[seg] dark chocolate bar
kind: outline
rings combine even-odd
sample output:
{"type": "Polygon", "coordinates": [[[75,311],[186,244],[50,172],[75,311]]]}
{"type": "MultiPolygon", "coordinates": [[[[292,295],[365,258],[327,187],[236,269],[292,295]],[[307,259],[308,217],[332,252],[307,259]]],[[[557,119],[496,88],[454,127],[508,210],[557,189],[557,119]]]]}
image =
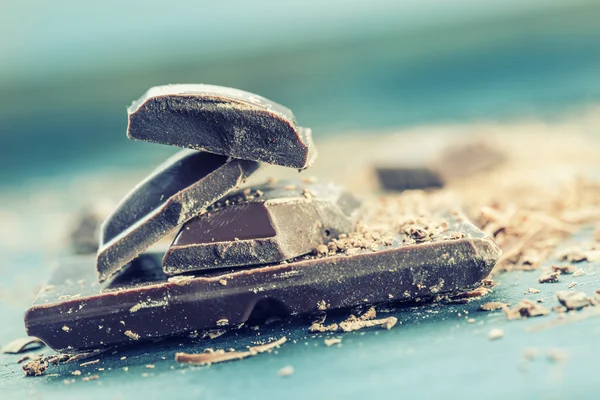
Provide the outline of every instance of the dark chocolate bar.
{"type": "MultiPolygon", "coordinates": [[[[484,141],[475,141],[467,143],[461,143],[445,147],[437,153],[431,154],[431,149],[410,149],[410,154],[398,154],[398,161],[376,166],[375,170],[382,187],[387,190],[397,191],[421,189],[431,189],[443,187],[449,182],[490,170],[501,164],[506,158],[503,152],[484,141]]],[[[402,149],[408,152],[409,149],[402,149]]]]}
{"type": "Polygon", "coordinates": [[[500,250],[490,238],[454,212],[424,214],[398,205],[395,199],[383,198],[369,213],[367,220],[361,222],[354,233],[333,239],[317,255],[303,256],[289,262],[227,271],[211,271],[198,275],[167,277],[162,271],[159,257],[144,255],[135,260],[129,268],[109,282],[98,284],[92,271],[93,258],[80,257],[60,264],[48,286],[43,289],[34,304],[26,313],[25,321],[28,334],[38,337],[51,347],[59,351],[92,349],[181,334],[198,330],[235,327],[246,322],[257,309],[264,314],[298,314],[392,301],[414,301],[474,289],[487,276],[500,255],[500,250]],[[393,222],[389,218],[392,211],[401,211],[393,222]]]}
{"type": "Polygon", "coordinates": [[[258,168],[259,163],[252,161],[233,159],[208,153],[188,150],[182,150],[167,160],[130,192],[122,201],[114,212],[104,223],[101,230],[100,247],[97,256],[97,265],[100,281],[105,280],[166,235],[188,220],[204,212],[206,208],[239,185],[258,168]]]}
{"type": "Polygon", "coordinates": [[[310,129],[299,127],[291,110],[260,96],[236,89],[218,86],[197,84],[180,84],[153,87],[129,107],[128,138],[205,151],[237,158],[258,161],[300,169],[309,168],[316,156],[310,129]]]}
{"type": "Polygon", "coordinates": [[[247,188],[231,194],[218,202],[204,214],[185,223],[164,257],[163,268],[166,274],[171,275],[198,270],[272,263],[289,259],[311,252],[320,244],[328,241],[340,234],[353,232],[360,202],[339,186],[331,183],[314,183],[298,181],[287,181],[247,188]]]}

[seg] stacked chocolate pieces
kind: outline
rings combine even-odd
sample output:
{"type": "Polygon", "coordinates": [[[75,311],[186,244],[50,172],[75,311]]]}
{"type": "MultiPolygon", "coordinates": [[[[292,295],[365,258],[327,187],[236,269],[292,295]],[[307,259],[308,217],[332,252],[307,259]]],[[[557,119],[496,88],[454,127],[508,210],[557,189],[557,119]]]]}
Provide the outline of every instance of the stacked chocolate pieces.
{"type": "Polygon", "coordinates": [[[335,184],[310,180],[265,183],[235,190],[264,162],[299,169],[308,168],[316,156],[310,130],[298,126],[291,111],[262,97],[233,89],[203,85],[171,85],[151,89],[129,108],[128,137],[187,148],[166,161],[132,190],[103,224],[97,257],[80,256],[61,261],[51,281],[25,315],[28,334],[39,337],[56,350],[84,350],[205,330],[239,327],[250,319],[272,315],[298,314],[384,302],[412,300],[472,289],[486,277],[501,253],[491,239],[446,205],[432,204],[429,198],[383,197],[361,205],[355,197],[335,184]],[[179,227],[179,232],[166,252],[150,248],[179,227]]]}
{"type": "MultiPolygon", "coordinates": [[[[166,85],[152,88],[129,108],[128,134],[129,138],[195,149],[182,151],[163,163],[128,195],[102,226],[97,266],[101,282],[110,277],[176,228],[194,217],[207,212],[207,208],[245,181],[263,162],[301,169],[309,167],[316,157],[310,129],[298,126],[290,110],[260,96],[234,89],[208,85],[166,85]]],[[[273,262],[282,260],[265,258],[262,262],[273,262]]]]}

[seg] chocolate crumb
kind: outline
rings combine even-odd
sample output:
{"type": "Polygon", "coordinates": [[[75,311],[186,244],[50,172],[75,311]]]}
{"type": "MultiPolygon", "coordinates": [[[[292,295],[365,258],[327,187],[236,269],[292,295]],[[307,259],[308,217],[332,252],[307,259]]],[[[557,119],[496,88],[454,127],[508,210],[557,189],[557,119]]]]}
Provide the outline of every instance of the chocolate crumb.
{"type": "Polygon", "coordinates": [[[374,307],[370,307],[367,311],[358,318],[360,320],[368,320],[376,318],[376,311],[374,307]]]}
{"type": "Polygon", "coordinates": [[[301,178],[301,181],[304,183],[310,184],[317,183],[318,181],[318,179],[314,176],[308,176],[310,177],[305,177],[301,178]]]}
{"type": "Polygon", "coordinates": [[[305,198],[309,200],[310,200],[315,197],[315,193],[308,189],[304,189],[302,193],[305,198]]]}
{"type": "Polygon", "coordinates": [[[21,367],[27,376],[40,376],[44,374],[48,366],[48,363],[45,359],[40,358],[27,362],[21,367]]]}
{"type": "Polygon", "coordinates": [[[100,360],[98,359],[95,360],[86,362],[80,364],[80,368],[81,367],[87,366],[99,363],[100,360]]]}
{"type": "Polygon", "coordinates": [[[169,283],[173,283],[179,286],[183,286],[189,283],[190,283],[190,281],[194,279],[194,276],[172,276],[174,277],[169,277],[168,280],[169,283]]]}
{"type": "Polygon", "coordinates": [[[567,312],[567,308],[565,306],[559,305],[555,305],[557,306],[553,306],[551,310],[556,313],[562,314],[567,312]]]}
{"type": "Polygon", "coordinates": [[[453,302],[464,302],[468,303],[469,302],[478,299],[492,292],[492,290],[482,285],[476,289],[453,296],[449,299],[453,302]]]}
{"type": "Polygon", "coordinates": [[[97,380],[99,379],[99,375],[90,375],[92,376],[87,376],[82,378],[82,382],[83,380],[84,382],[97,380]]]}
{"type": "Polygon", "coordinates": [[[573,274],[573,277],[577,277],[585,275],[585,271],[581,268],[577,269],[573,274]]]}
{"type": "Polygon", "coordinates": [[[288,377],[294,374],[294,370],[293,366],[285,366],[278,371],[279,376],[284,377],[288,377]]]}
{"type": "Polygon", "coordinates": [[[554,283],[559,281],[560,272],[556,271],[551,273],[541,275],[538,279],[539,283],[554,283]]]}
{"type": "Polygon", "coordinates": [[[536,294],[540,292],[540,290],[535,288],[529,288],[528,291],[529,293],[536,294]]]}
{"type": "Polygon", "coordinates": [[[319,244],[315,249],[315,254],[316,254],[320,256],[326,256],[329,250],[328,246],[323,244],[319,244]]]}
{"type": "Polygon", "coordinates": [[[578,310],[587,306],[594,305],[593,299],[589,298],[584,292],[578,291],[560,291],[556,293],[558,301],[569,310],[578,310]]]}
{"type": "Polygon", "coordinates": [[[139,303],[135,305],[130,308],[129,311],[130,313],[134,313],[138,311],[142,308],[142,305],[139,303]]]}
{"type": "Polygon", "coordinates": [[[497,340],[503,337],[504,335],[504,331],[501,329],[495,328],[491,330],[490,330],[488,334],[488,339],[491,340],[497,340]]]}
{"type": "Polygon", "coordinates": [[[340,323],[339,326],[340,329],[345,332],[349,332],[365,328],[379,326],[389,330],[397,323],[397,317],[389,317],[384,319],[372,320],[361,320],[353,315],[351,315],[348,319],[340,323]]]}
{"type": "Polygon", "coordinates": [[[71,374],[77,376],[81,375],[81,371],[79,370],[74,370],[76,371],[72,371],[71,374]]]}
{"type": "Polygon", "coordinates": [[[327,309],[327,304],[325,300],[321,300],[317,302],[317,309],[323,311],[327,309]]]}
{"type": "Polygon", "coordinates": [[[309,327],[309,331],[312,333],[316,333],[333,332],[338,331],[339,327],[338,324],[333,323],[333,324],[326,326],[321,323],[317,322],[315,322],[309,327]]]}
{"type": "Polygon", "coordinates": [[[147,364],[145,367],[148,369],[154,369],[155,367],[155,365],[153,364],[147,364]]]}
{"type": "Polygon", "coordinates": [[[480,309],[484,311],[494,311],[508,306],[508,304],[494,301],[495,302],[489,302],[485,303],[480,306],[480,309]]]}
{"type": "Polygon", "coordinates": [[[578,284],[575,282],[571,282],[567,287],[570,289],[576,286],[578,284]]]}
{"type": "Polygon", "coordinates": [[[556,363],[560,363],[566,360],[567,358],[567,353],[565,350],[556,348],[555,349],[551,349],[548,353],[547,357],[549,361],[556,363]]]}
{"type": "Polygon", "coordinates": [[[21,364],[23,362],[32,358],[31,355],[25,355],[23,356],[17,360],[17,364],[21,364]]]}
{"type": "Polygon", "coordinates": [[[210,339],[214,339],[226,333],[226,330],[220,329],[216,329],[212,330],[206,331],[204,335],[203,334],[203,338],[207,337],[210,339]]]}
{"type": "Polygon", "coordinates": [[[226,352],[223,350],[218,350],[211,353],[200,353],[196,354],[180,353],[176,353],[175,357],[175,361],[180,363],[204,365],[209,364],[222,362],[241,359],[257,355],[257,354],[270,351],[286,342],[287,339],[284,335],[281,339],[262,345],[251,347],[247,351],[243,352],[233,351],[235,352],[226,352]]]}
{"type": "Polygon", "coordinates": [[[495,282],[491,279],[483,279],[482,282],[483,285],[490,288],[496,286],[495,282]]]}
{"type": "Polygon", "coordinates": [[[509,309],[508,307],[503,308],[503,311],[507,319],[512,320],[531,317],[548,315],[549,311],[544,307],[527,299],[525,299],[520,302],[513,308],[509,309]]]}
{"type": "MultiPolygon", "coordinates": [[[[27,376],[39,376],[44,374],[49,365],[58,365],[64,363],[68,363],[86,358],[92,355],[96,355],[101,352],[97,350],[92,352],[74,354],[54,354],[47,356],[40,355],[24,364],[22,368],[27,376]]],[[[96,360],[94,363],[100,361],[96,360]]]]}
{"type": "Polygon", "coordinates": [[[526,348],[523,352],[523,357],[528,360],[532,360],[537,358],[538,356],[539,358],[539,350],[535,348],[526,348]]]}
{"type": "Polygon", "coordinates": [[[221,285],[226,286],[227,284],[227,280],[225,279],[220,279],[219,282],[221,285]]]}
{"type": "Polygon", "coordinates": [[[336,344],[341,344],[342,340],[341,338],[328,338],[324,340],[324,344],[328,347],[332,346],[336,344]]]}
{"type": "Polygon", "coordinates": [[[132,330],[128,330],[124,332],[124,335],[128,337],[133,340],[138,340],[140,339],[140,335],[131,331],[132,330]]]}
{"type": "Polygon", "coordinates": [[[573,274],[576,270],[576,268],[575,267],[571,265],[567,265],[563,266],[552,265],[551,268],[553,272],[559,272],[562,274],[573,274]]]}

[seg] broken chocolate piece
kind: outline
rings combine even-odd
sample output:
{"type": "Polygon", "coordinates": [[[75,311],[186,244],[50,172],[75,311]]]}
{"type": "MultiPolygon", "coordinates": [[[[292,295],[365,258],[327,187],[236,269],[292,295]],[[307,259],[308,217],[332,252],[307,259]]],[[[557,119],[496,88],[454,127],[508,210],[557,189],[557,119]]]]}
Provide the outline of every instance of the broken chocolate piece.
{"type": "Polygon", "coordinates": [[[35,337],[25,337],[16,339],[10,342],[2,348],[2,353],[9,354],[18,354],[29,351],[38,349],[46,345],[39,339],[35,337]]]}
{"type": "Polygon", "coordinates": [[[260,161],[300,169],[308,168],[316,157],[316,151],[312,142],[311,129],[299,127],[291,110],[260,96],[236,89],[218,86],[197,84],[178,84],[153,87],[128,108],[129,122],[127,134],[129,138],[193,149],[247,160],[260,161]]]}
{"type": "Polygon", "coordinates": [[[167,160],[129,193],[113,213],[104,223],[102,227],[100,248],[97,257],[97,268],[101,282],[107,279],[140,254],[183,223],[205,211],[207,207],[239,185],[258,168],[259,163],[253,161],[239,160],[203,152],[183,150],[167,160]]]}
{"type": "MultiPolygon", "coordinates": [[[[432,299],[439,294],[452,294],[475,288],[485,279],[500,255],[500,251],[490,238],[465,220],[461,215],[440,213],[429,218],[431,226],[446,226],[446,231],[429,237],[428,241],[403,241],[406,237],[404,233],[368,248],[351,248],[342,253],[303,256],[284,264],[248,267],[231,270],[207,271],[184,282],[170,282],[162,270],[160,255],[142,255],[133,262],[124,273],[101,285],[94,282],[92,267],[94,260],[83,256],[61,264],[49,283],[57,287],[52,291],[42,291],[33,306],[27,311],[25,319],[28,334],[37,336],[54,349],[93,349],[112,345],[137,342],[125,333],[134,332],[142,340],[182,334],[190,331],[220,328],[224,319],[230,328],[255,318],[258,311],[264,316],[310,313],[326,309],[337,309],[386,302],[392,297],[396,302],[432,299]],[[462,233],[461,239],[453,239],[453,231],[462,233]],[[87,284],[83,290],[77,282],[82,280],[87,284]]],[[[378,215],[395,209],[392,199],[380,202],[381,208],[373,211],[378,215]]]]}
{"type": "Polygon", "coordinates": [[[594,299],[587,296],[584,292],[578,291],[558,291],[556,294],[558,301],[569,310],[578,310],[588,306],[595,305],[594,299]]]}
{"type": "Polygon", "coordinates": [[[397,159],[401,161],[379,166],[375,168],[382,187],[387,190],[397,191],[421,189],[430,189],[443,187],[448,182],[466,177],[495,168],[505,160],[505,155],[491,144],[484,141],[465,142],[449,146],[435,154],[431,149],[403,149],[407,151],[397,154],[397,159]]]}
{"type": "Polygon", "coordinates": [[[354,197],[339,186],[329,183],[280,182],[244,189],[229,195],[210,208],[207,213],[193,219],[184,224],[164,258],[163,267],[166,274],[171,275],[206,269],[265,264],[286,260],[311,252],[317,245],[354,229],[359,203],[354,197]]]}

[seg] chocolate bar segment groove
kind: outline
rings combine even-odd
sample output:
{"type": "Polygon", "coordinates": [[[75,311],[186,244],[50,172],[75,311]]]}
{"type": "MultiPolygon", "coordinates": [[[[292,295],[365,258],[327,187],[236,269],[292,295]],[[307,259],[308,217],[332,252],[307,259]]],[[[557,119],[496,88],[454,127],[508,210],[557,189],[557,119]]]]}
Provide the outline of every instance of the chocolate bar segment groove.
{"type": "Polygon", "coordinates": [[[129,120],[127,135],[132,139],[189,148],[237,158],[258,161],[300,169],[308,168],[316,157],[316,150],[313,145],[311,129],[298,126],[291,110],[265,98],[248,92],[220,86],[196,84],[179,84],[153,87],[128,108],[129,120]]]}
{"type": "Polygon", "coordinates": [[[130,192],[122,201],[114,212],[104,223],[101,229],[100,247],[97,256],[97,267],[100,281],[104,281],[148,248],[186,221],[205,211],[207,207],[239,185],[258,168],[259,162],[233,159],[208,153],[188,150],[183,150],[167,160],[130,192]]]}
{"type": "Polygon", "coordinates": [[[321,244],[340,234],[353,231],[355,224],[360,202],[342,188],[332,183],[307,183],[290,181],[257,186],[232,193],[220,201],[206,213],[189,221],[183,225],[173,243],[166,253],[163,262],[164,271],[168,276],[199,270],[273,263],[293,258],[313,251],[317,245],[321,244]]]}
{"type": "Polygon", "coordinates": [[[419,220],[403,225],[400,232],[389,238],[371,234],[372,246],[352,240],[363,248],[351,247],[343,249],[343,238],[339,238],[337,250],[322,256],[304,256],[286,263],[225,271],[210,271],[202,274],[168,278],[161,270],[160,258],[142,254],[126,271],[127,279],[116,278],[101,285],[96,282],[92,269],[93,259],[82,257],[61,263],[46,288],[42,290],[33,306],[26,312],[25,321],[28,334],[39,337],[55,350],[84,350],[182,334],[192,331],[236,326],[247,321],[255,308],[265,304],[277,304],[279,312],[298,314],[393,301],[412,301],[473,289],[487,276],[500,255],[500,250],[489,237],[458,215],[444,214],[421,228],[419,220]]]}

